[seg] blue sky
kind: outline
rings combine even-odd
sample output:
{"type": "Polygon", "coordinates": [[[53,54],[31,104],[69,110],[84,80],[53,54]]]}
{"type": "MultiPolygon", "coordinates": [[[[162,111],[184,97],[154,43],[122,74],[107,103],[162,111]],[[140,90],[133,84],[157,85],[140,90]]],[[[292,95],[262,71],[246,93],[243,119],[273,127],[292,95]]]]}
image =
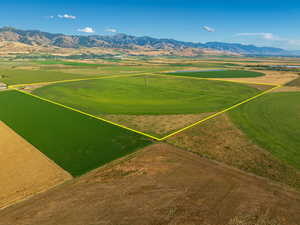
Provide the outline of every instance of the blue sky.
{"type": "Polygon", "coordinates": [[[236,42],[261,46],[272,46],[296,50],[300,50],[300,2],[288,0],[284,1],[256,0],[249,1],[235,0],[220,1],[214,0],[207,1],[181,0],[109,0],[86,0],[82,1],[76,0],[50,0],[18,0],[10,0],[0,4],[0,26],[11,26],[22,29],[37,29],[49,32],[71,34],[106,34],[123,33],[141,36],[149,36],[161,38],[171,38],[184,41],[203,42],[213,41],[236,42]],[[204,26],[208,26],[205,31],[204,26]]]}

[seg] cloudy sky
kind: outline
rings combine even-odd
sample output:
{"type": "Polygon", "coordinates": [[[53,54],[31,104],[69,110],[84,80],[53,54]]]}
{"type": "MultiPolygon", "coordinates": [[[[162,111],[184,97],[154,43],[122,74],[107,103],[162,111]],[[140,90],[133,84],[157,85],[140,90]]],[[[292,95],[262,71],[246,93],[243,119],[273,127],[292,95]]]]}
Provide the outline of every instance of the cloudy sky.
{"type": "Polygon", "coordinates": [[[172,0],[79,0],[45,0],[41,1],[33,0],[10,0],[1,2],[0,13],[0,26],[11,26],[22,29],[37,29],[57,33],[90,35],[95,34],[107,34],[124,33],[141,36],[145,35],[160,38],[171,38],[184,41],[203,42],[215,41],[236,42],[261,46],[270,46],[296,50],[300,50],[300,2],[288,0],[284,1],[256,0],[249,1],[233,0],[216,1],[172,0]]]}

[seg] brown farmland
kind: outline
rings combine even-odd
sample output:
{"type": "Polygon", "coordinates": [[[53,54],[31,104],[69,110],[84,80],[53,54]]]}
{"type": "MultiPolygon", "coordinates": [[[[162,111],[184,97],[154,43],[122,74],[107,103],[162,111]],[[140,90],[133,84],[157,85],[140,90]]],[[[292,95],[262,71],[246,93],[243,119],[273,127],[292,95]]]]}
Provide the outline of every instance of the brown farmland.
{"type": "Polygon", "coordinates": [[[95,170],[90,173],[42,194],[36,196],[29,200],[0,211],[1,225],[93,225],[211,225],[297,225],[300,220],[300,194],[273,184],[265,179],[259,178],[200,157],[195,154],[181,150],[167,144],[154,144],[118,162],[95,170]]]}
{"type": "Polygon", "coordinates": [[[42,192],[67,180],[73,178],[68,173],[59,167],[53,162],[51,161],[39,151],[9,128],[4,123],[0,122],[0,163],[1,167],[0,174],[0,208],[2,208],[31,196],[37,193],[42,192]]]}

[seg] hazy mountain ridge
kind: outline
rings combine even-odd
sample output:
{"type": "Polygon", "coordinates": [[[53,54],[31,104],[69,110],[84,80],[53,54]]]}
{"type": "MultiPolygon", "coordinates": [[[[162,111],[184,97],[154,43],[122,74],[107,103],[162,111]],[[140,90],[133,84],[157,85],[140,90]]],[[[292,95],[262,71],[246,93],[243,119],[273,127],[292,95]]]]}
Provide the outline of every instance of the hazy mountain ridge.
{"type": "Polygon", "coordinates": [[[199,43],[179,41],[172,39],[164,39],[154,38],[146,36],[140,37],[125,34],[105,35],[92,35],[88,36],[74,35],[54,34],[35,30],[21,30],[10,27],[0,28],[0,41],[12,41],[34,46],[44,46],[49,47],[49,46],[65,48],[75,48],[84,47],[88,48],[92,47],[113,48],[120,48],[132,50],[141,48],[141,47],[154,50],[175,50],[179,51],[189,49],[189,48],[194,49],[194,52],[204,53],[210,50],[217,53],[228,53],[254,55],[294,55],[300,53],[297,51],[288,51],[283,49],[270,47],[259,47],[252,45],[246,45],[235,43],[227,43],[217,42],[199,43]]]}

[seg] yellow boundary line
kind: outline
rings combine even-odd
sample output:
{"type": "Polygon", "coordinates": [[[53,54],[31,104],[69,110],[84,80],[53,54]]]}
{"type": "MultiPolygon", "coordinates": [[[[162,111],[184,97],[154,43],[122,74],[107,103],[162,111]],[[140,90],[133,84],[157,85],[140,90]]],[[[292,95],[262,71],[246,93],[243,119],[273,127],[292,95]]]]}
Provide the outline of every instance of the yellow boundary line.
{"type": "Polygon", "coordinates": [[[65,80],[56,81],[44,82],[31,83],[25,84],[9,85],[8,88],[13,88],[13,89],[17,87],[33,86],[38,85],[48,85],[62,83],[72,82],[83,81],[93,80],[104,79],[114,78],[123,77],[140,76],[140,75],[151,74],[149,73],[141,73],[137,74],[133,73],[135,74],[119,75],[108,75],[100,77],[81,78],[77,79],[65,80]]]}
{"type": "Polygon", "coordinates": [[[188,77],[172,75],[168,75],[148,73],[139,74],[119,75],[114,76],[102,77],[91,78],[81,79],[68,80],[49,82],[38,83],[28,84],[13,85],[9,86],[9,89],[12,89],[22,93],[36,98],[62,107],[82,114],[93,118],[125,129],[142,135],[153,139],[157,141],[163,141],[175,135],[193,127],[215,117],[233,109],[239,107],[239,106],[259,97],[273,91],[278,88],[282,87],[282,85],[267,84],[263,83],[247,82],[232,80],[225,80],[214,78],[202,78],[188,77]],[[139,131],[117,123],[111,121],[82,111],[53,101],[33,94],[19,89],[16,87],[21,87],[28,86],[46,84],[52,84],[70,82],[82,81],[89,80],[103,79],[123,77],[127,77],[144,75],[149,74],[157,76],[163,76],[180,78],[189,79],[212,80],[217,81],[221,81],[241,83],[273,86],[273,88],[262,92],[250,98],[243,101],[223,110],[213,114],[209,116],[190,125],[176,131],[161,138],[156,137],[146,133],[139,131]]]}
{"type": "Polygon", "coordinates": [[[238,107],[241,105],[246,103],[252,100],[268,93],[276,89],[281,87],[281,84],[259,94],[241,102],[232,106],[228,108],[211,115],[201,120],[190,125],[172,133],[160,139],[160,141],[164,140],[179,133],[184,131],[197,125],[215,117],[226,112],[238,107]]]}
{"type": "Polygon", "coordinates": [[[119,124],[113,122],[100,117],[95,116],[93,115],[79,110],[53,101],[30,93],[25,91],[20,90],[16,88],[12,88],[12,89],[22,93],[39,99],[45,101],[59,106],[82,114],[96,119],[99,120],[103,121],[116,126],[129,130],[134,132],[151,138],[157,140],[159,140],[159,138],[153,136],[137,130],[132,129],[123,125],[119,124]]]}

